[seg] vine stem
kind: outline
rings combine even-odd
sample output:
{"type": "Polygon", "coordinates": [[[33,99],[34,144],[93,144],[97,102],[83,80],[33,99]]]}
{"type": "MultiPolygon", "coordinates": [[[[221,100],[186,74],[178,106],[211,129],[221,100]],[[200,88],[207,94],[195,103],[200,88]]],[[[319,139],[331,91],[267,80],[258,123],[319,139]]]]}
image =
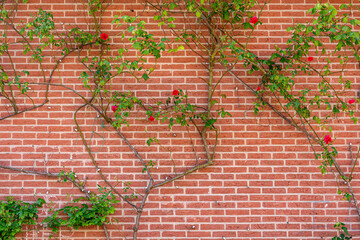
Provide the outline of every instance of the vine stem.
{"type": "Polygon", "coordinates": [[[151,178],[149,181],[144,195],[136,217],[135,224],[133,230],[133,240],[136,240],[137,238],[138,231],[140,222],[141,216],[143,212],[144,207],[149,194],[150,194],[151,189],[153,184],[153,180],[151,178]]]}
{"type": "Polygon", "coordinates": [[[110,239],[107,227],[106,226],[104,222],[102,225],[104,230],[105,236],[107,240],[111,240],[110,239]]]}
{"type": "MultiPolygon", "coordinates": [[[[83,48],[83,47],[91,45],[95,43],[96,42],[91,42],[89,43],[83,44],[78,47],[71,50],[66,54],[56,61],[56,63],[53,68],[50,74],[48,81],[46,81],[42,83],[32,83],[30,84],[46,85],[45,99],[43,103],[40,104],[24,110],[18,111],[18,110],[13,113],[1,118],[0,117],[0,121],[6,119],[20,114],[25,112],[33,110],[39,108],[43,106],[50,101],[48,99],[48,94],[50,85],[59,86],[61,86],[69,89],[73,91],[75,91],[64,85],[58,84],[52,84],[51,82],[55,71],[64,59],[69,56],[69,55],[75,51],[83,48]]],[[[81,95],[80,96],[84,99],[81,95]]]]}
{"type": "MultiPolygon", "coordinates": [[[[138,231],[138,227],[140,222],[140,218],[144,208],[147,199],[149,194],[152,189],[160,187],[185,176],[193,172],[207,167],[213,164],[212,158],[210,156],[206,138],[203,131],[202,133],[198,128],[198,130],[204,144],[205,150],[207,154],[208,160],[207,162],[201,165],[196,164],[194,167],[182,173],[177,175],[174,177],[154,185],[153,182],[154,182],[149,170],[144,160],[137,151],[131,144],[128,139],[124,136],[120,130],[114,127],[117,133],[124,141],[130,148],[139,159],[145,168],[148,174],[150,180],[146,190],[146,194],[144,196],[140,207],[137,208],[137,215],[134,230],[138,231]]],[[[102,112],[94,105],[75,90],[61,84],[49,83],[30,83],[28,84],[43,85],[49,85],[60,86],[65,88],[73,92],[81,97],[85,101],[85,105],[89,105],[90,106],[102,116],[105,121],[112,126],[113,121],[102,112]]],[[[79,125],[77,125],[78,129],[80,129],[79,125]]],[[[57,174],[52,177],[58,176],[57,174]]],[[[135,237],[138,234],[136,233],[135,237]]]]}
{"type": "MultiPolygon", "coordinates": [[[[298,130],[304,133],[308,138],[310,143],[310,139],[314,141],[319,145],[323,148],[323,146],[320,140],[316,138],[307,131],[306,129],[299,126],[294,122],[288,118],[282,113],[278,110],[270,103],[267,101],[261,96],[257,94],[256,93],[252,88],[236,75],[233,71],[229,71],[230,74],[237,80],[241,83],[249,90],[254,93],[254,94],[259,100],[263,102],[269,107],[279,116],[287,122],[298,130]]],[[[346,184],[352,196],[355,207],[358,214],[359,220],[360,218],[360,208],[352,187],[350,183],[350,181],[345,181],[346,184]]],[[[345,175],[336,159],[332,156],[331,157],[331,158],[338,172],[341,176],[345,176],[345,175]]]]}
{"type": "Polygon", "coordinates": [[[99,167],[92,153],[92,152],[87,143],[83,133],[77,121],[77,113],[83,108],[89,105],[94,98],[94,95],[92,99],[92,100],[89,101],[81,106],[75,111],[74,116],[75,125],[76,125],[86,150],[96,170],[104,182],[110,187],[113,192],[117,194],[120,198],[126,202],[138,211],[138,207],[134,204],[132,203],[128,200],[114,188],[111,184],[106,178],[99,167]]]}

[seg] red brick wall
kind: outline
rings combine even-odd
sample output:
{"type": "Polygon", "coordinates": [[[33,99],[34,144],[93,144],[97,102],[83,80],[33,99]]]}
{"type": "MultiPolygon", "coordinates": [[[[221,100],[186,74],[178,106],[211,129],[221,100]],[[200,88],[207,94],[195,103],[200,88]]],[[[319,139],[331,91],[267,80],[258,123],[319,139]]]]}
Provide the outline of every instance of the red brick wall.
{"type": "MultiPolygon", "coordinates": [[[[254,115],[252,108],[255,97],[229,75],[220,86],[221,92],[228,97],[221,102],[231,112],[232,117],[217,121],[220,136],[214,165],[157,189],[152,192],[145,207],[140,226],[139,239],[326,239],[336,235],[333,226],[336,221],[343,221],[353,234],[359,231],[359,220],[354,207],[336,194],[337,189],[333,174],[322,175],[305,136],[287,124],[273,112],[266,109],[258,116],[254,115]]],[[[51,86],[49,101],[44,107],[0,121],[0,165],[55,173],[64,170],[72,170],[82,177],[88,176],[87,186],[94,191],[101,181],[85,150],[73,120],[74,111],[82,104],[82,100],[65,88],[51,86]]],[[[188,90],[190,100],[202,104],[206,96],[206,86],[200,77],[206,78],[207,74],[200,64],[201,60],[187,49],[174,54],[166,54],[160,61],[157,69],[146,83],[138,83],[129,76],[118,77],[114,82],[114,89],[132,91],[146,102],[153,103],[160,99],[164,101],[174,89],[188,90]]],[[[148,122],[142,112],[133,115],[129,127],[121,127],[122,131],[144,159],[156,161],[157,166],[152,170],[156,182],[174,174],[173,164],[167,151],[155,144],[148,148],[145,143],[149,136],[157,136],[163,146],[170,149],[179,171],[189,168],[195,164],[194,153],[185,128],[175,127],[170,132],[166,125],[159,122],[148,122]]],[[[89,142],[93,128],[104,138],[95,135],[91,141],[98,164],[110,182],[116,183],[116,179],[130,182],[138,191],[142,192],[146,184],[142,168],[134,154],[110,127],[102,128],[95,122],[96,112],[82,109],[78,119],[89,142]]],[[[307,18],[306,12],[317,1],[301,0],[273,0],[264,10],[261,20],[263,24],[255,32],[249,47],[261,56],[268,56],[275,44],[285,44],[289,35],[286,30],[293,22],[304,22],[307,18]]],[[[15,173],[0,169],[0,200],[9,195],[25,201],[34,201],[34,195],[44,198],[48,203],[53,202],[55,207],[64,206],[72,197],[81,196],[80,192],[69,183],[60,183],[50,178],[15,173]]],[[[18,15],[20,21],[39,8],[53,12],[58,29],[69,28],[67,24],[84,26],[84,18],[76,11],[81,9],[81,1],[63,0],[29,0],[29,4],[20,4],[18,15]]],[[[340,118],[333,133],[337,136],[335,143],[340,151],[338,158],[346,173],[350,171],[351,162],[347,144],[352,143],[355,151],[359,143],[359,127],[345,123],[340,118]]],[[[130,239],[135,216],[134,211],[122,201],[117,207],[117,213],[110,217],[120,221],[108,226],[111,239],[130,239]]],[[[53,82],[64,84],[85,93],[77,76],[84,70],[74,53],[60,67],[53,82]]],[[[126,14],[131,14],[130,9],[141,11],[143,5],[129,0],[114,0],[114,4],[110,7],[105,16],[102,29],[112,37],[118,31],[109,24],[120,9],[126,14]]],[[[60,239],[105,239],[102,228],[92,228],[75,230],[61,229],[60,239]]],[[[30,69],[30,81],[36,81],[40,70],[37,64],[31,64],[29,58],[22,56],[20,47],[13,47],[12,51],[17,69],[30,69]]],[[[20,235],[25,239],[46,239],[50,231],[41,229],[20,235]]],[[[346,76],[354,81],[354,95],[359,88],[357,72],[354,65],[350,65],[346,76]]],[[[260,79],[238,68],[238,74],[255,88],[260,79]]],[[[203,152],[200,139],[194,129],[189,129],[200,156],[203,152]]],[[[35,100],[39,103],[43,100],[44,87],[32,87],[35,100]]],[[[360,194],[358,166],[353,182],[355,193],[360,194]]],[[[1,98],[0,113],[3,118],[9,109],[5,100],[1,98]]],[[[152,14],[147,11],[142,16],[151,22],[152,14]]],[[[45,62],[48,74],[54,63],[45,62]]],[[[312,77],[303,77],[302,82],[311,83],[312,77]]],[[[7,65],[9,61],[3,56],[0,63],[7,65]]],[[[48,207],[41,210],[42,217],[47,214],[48,207]]],[[[153,24],[154,34],[162,34],[153,24]]],[[[343,3],[345,0],[338,0],[331,3],[343,3]]],[[[113,45],[119,44],[114,38],[113,45]]],[[[27,107],[31,103],[25,99],[27,107]]]]}

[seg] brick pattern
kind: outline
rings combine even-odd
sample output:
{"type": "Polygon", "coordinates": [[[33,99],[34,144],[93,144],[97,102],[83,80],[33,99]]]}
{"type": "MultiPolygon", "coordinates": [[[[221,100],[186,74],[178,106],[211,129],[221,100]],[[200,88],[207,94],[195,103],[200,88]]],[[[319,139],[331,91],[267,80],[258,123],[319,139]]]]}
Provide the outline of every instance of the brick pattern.
{"type": "MultiPolygon", "coordinates": [[[[255,97],[231,77],[227,75],[219,89],[228,97],[221,102],[233,117],[219,120],[217,126],[221,132],[214,165],[157,189],[150,194],[140,225],[139,239],[191,239],[328,239],[336,235],[332,225],[337,221],[343,221],[352,233],[359,233],[359,220],[354,207],[336,194],[337,189],[333,174],[321,175],[306,137],[287,124],[274,113],[266,109],[258,116],[254,115],[252,108],[255,97]]],[[[101,181],[84,148],[73,120],[74,111],[82,104],[81,99],[71,92],[59,87],[51,86],[48,104],[41,108],[0,121],[0,164],[15,167],[42,171],[59,172],[64,169],[74,171],[81,177],[87,176],[87,187],[93,191],[101,181]]],[[[172,157],[177,165],[176,171],[187,169],[195,164],[194,151],[185,128],[175,127],[170,132],[166,125],[157,122],[149,123],[142,112],[137,112],[130,119],[130,127],[120,128],[123,133],[146,160],[154,160],[157,166],[152,170],[156,182],[174,174],[172,157]],[[149,147],[144,144],[150,135],[159,138],[163,147],[156,145],[149,147]],[[172,149],[170,153],[163,148],[172,149]]],[[[201,78],[206,78],[207,74],[200,64],[201,60],[190,51],[186,50],[172,55],[167,53],[159,62],[158,68],[146,83],[139,83],[127,76],[118,77],[114,82],[114,89],[132,91],[146,102],[151,103],[166,99],[174,89],[188,90],[191,101],[202,105],[206,99],[206,85],[201,78]]],[[[83,109],[78,116],[79,123],[94,151],[98,163],[110,182],[127,181],[140,193],[146,185],[145,176],[141,173],[142,167],[130,149],[107,125],[104,129],[93,111],[83,109]],[[100,135],[92,135],[94,130],[100,135]]],[[[306,12],[317,1],[303,0],[274,0],[266,6],[260,19],[263,23],[255,32],[249,46],[260,56],[268,56],[273,50],[275,45],[285,44],[289,35],[285,29],[295,23],[310,19],[306,12]]],[[[9,195],[25,201],[34,201],[34,194],[57,207],[62,206],[82,194],[68,183],[59,183],[53,179],[0,170],[0,200],[9,195]]],[[[66,0],[29,0],[28,4],[19,4],[18,21],[23,20],[39,8],[52,12],[58,29],[69,29],[69,24],[85,27],[87,18],[81,14],[82,8],[80,1],[66,0]]],[[[350,172],[351,160],[347,145],[352,142],[355,152],[359,144],[359,128],[340,118],[334,128],[335,143],[339,150],[338,158],[345,172],[350,172]]],[[[111,239],[130,239],[136,213],[123,202],[117,205],[117,211],[111,218],[120,221],[108,226],[111,239]]],[[[55,76],[53,83],[61,83],[85,93],[78,76],[84,70],[74,54],[67,58],[58,69],[62,77],[55,76]]],[[[119,31],[109,24],[120,9],[126,14],[135,14],[142,10],[141,1],[116,0],[104,16],[103,31],[112,36],[119,31]]],[[[76,230],[62,229],[58,239],[105,239],[101,228],[94,227],[76,230]]],[[[39,66],[22,55],[20,46],[15,46],[11,49],[17,69],[28,69],[31,81],[39,81],[39,66]]],[[[354,82],[354,96],[359,88],[357,65],[351,63],[345,76],[354,82]]],[[[47,239],[49,231],[40,229],[22,234],[19,239],[47,239]]],[[[260,79],[257,75],[250,75],[243,69],[237,69],[238,74],[255,88],[260,79]]],[[[191,127],[190,132],[200,158],[204,155],[200,138],[191,127]]],[[[35,103],[43,102],[44,87],[32,87],[35,103]]],[[[356,194],[360,193],[359,169],[356,165],[353,184],[356,194]]],[[[8,102],[0,98],[0,117],[8,114],[8,102]]],[[[48,57],[44,64],[48,75],[54,62],[48,57]]],[[[147,22],[152,23],[152,12],[146,10],[142,16],[147,22]]],[[[300,79],[310,85],[317,80],[311,77],[300,79]]],[[[154,25],[150,25],[157,37],[163,33],[154,25]]],[[[29,99],[23,98],[22,107],[31,105],[29,99]]],[[[1,57],[0,64],[10,64],[7,58],[1,57]]],[[[45,207],[41,212],[44,217],[49,211],[45,207]]],[[[340,4],[345,0],[338,0],[331,3],[340,4]]],[[[112,42],[115,46],[119,43],[115,38],[112,42]]],[[[122,183],[117,187],[122,190],[122,183]]]]}

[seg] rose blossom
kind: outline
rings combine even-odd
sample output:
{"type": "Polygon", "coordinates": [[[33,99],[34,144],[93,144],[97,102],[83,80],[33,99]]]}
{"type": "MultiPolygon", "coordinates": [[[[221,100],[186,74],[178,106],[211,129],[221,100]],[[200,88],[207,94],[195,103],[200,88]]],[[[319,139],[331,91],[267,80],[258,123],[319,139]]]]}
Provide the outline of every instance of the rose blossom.
{"type": "Polygon", "coordinates": [[[173,91],[172,95],[175,96],[176,96],[180,93],[179,92],[178,90],[173,90],[173,91]]]}
{"type": "Polygon", "coordinates": [[[258,22],[258,18],[255,16],[250,19],[250,23],[255,24],[258,22]]]}
{"type": "Polygon", "coordinates": [[[100,39],[104,40],[105,42],[107,40],[109,36],[105,33],[103,33],[100,35],[100,39]]]}
{"type": "Polygon", "coordinates": [[[113,112],[116,112],[118,108],[119,107],[115,105],[114,104],[111,108],[113,112]]]}
{"type": "Polygon", "coordinates": [[[332,140],[330,136],[329,135],[325,135],[324,140],[325,143],[327,144],[331,143],[332,140]]]}

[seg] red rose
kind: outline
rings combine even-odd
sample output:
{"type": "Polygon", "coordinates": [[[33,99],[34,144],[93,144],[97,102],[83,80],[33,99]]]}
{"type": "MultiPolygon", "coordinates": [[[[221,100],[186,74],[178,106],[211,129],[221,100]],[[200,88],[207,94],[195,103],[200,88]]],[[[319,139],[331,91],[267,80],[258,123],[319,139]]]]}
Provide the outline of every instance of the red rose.
{"type": "Polygon", "coordinates": [[[331,143],[332,140],[330,136],[329,135],[325,135],[324,140],[325,143],[327,144],[331,143]]]}
{"type": "Polygon", "coordinates": [[[309,58],[308,56],[308,60],[309,62],[313,61],[314,58],[310,56],[309,58]]]}
{"type": "Polygon", "coordinates": [[[355,99],[351,99],[347,102],[349,102],[349,104],[351,104],[355,103],[355,99]]]}
{"type": "Polygon", "coordinates": [[[173,90],[173,91],[172,95],[175,96],[176,96],[180,93],[179,92],[178,90],[173,90]]]}
{"type": "Polygon", "coordinates": [[[101,39],[105,41],[108,39],[108,35],[106,33],[102,33],[100,36],[100,40],[101,39]]]}
{"type": "Polygon", "coordinates": [[[114,104],[111,108],[113,112],[116,112],[118,108],[119,107],[115,105],[114,104]]]}
{"type": "Polygon", "coordinates": [[[258,22],[258,18],[255,16],[250,19],[250,23],[255,24],[258,22]]]}
{"type": "Polygon", "coordinates": [[[151,116],[147,119],[150,121],[154,121],[156,119],[152,116],[151,116]]]}
{"type": "Polygon", "coordinates": [[[256,90],[256,91],[260,91],[261,89],[259,85],[256,90]]]}

